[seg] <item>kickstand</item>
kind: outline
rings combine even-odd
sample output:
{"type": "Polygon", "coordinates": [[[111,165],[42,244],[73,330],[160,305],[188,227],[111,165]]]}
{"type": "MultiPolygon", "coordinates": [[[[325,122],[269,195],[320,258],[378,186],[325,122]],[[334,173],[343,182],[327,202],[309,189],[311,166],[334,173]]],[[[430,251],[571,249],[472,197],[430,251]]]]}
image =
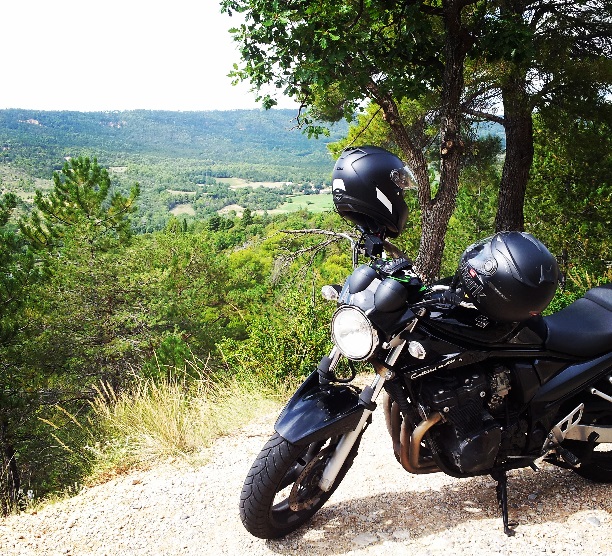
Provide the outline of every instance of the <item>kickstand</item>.
{"type": "Polygon", "coordinates": [[[517,526],[518,522],[509,522],[508,507],[507,478],[506,470],[502,471],[494,471],[491,475],[493,479],[497,481],[496,491],[497,495],[498,505],[501,508],[504,529],[504,533],[508,536],[513,536],[516,532],[511,528],[517,526]]]}

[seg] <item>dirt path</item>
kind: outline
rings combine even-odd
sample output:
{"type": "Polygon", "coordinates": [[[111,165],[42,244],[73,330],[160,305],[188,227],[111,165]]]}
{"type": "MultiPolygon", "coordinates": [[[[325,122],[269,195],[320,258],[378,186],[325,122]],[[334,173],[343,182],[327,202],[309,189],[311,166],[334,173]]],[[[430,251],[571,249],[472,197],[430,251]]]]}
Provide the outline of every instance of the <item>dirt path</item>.
{"type": "Polygon", "coordinates": [[[577,556],[612,555],[612,486],[591,484],[572,473],[544,464],[538,474],[529,469],[510,473],[511,518],[521,521],[514,538],[505,537],[497,510],[494,483],[489,477],[458,480],[440,474],[416,476],[408,475],[394,459],[381,413],[376,412],[373,425],[366,431],[357,460],[342,485],[310,524],[280,541],[265,541],[253,538],[243,528],[238,515],[238,499],[244,477],[258,452],[272,431],[273,416],[248,426],[240,433],[219,440],[214,446],[214,457],[209,464],[198,468],[166,465],[134,473],[90,489],[73,498],[48,506],[35,514],[24,514],[0,520],[0,555],[183,555],[222,554],[252,556],[277,555],[402,555],[421,556],[537,554],[577,556]]]}

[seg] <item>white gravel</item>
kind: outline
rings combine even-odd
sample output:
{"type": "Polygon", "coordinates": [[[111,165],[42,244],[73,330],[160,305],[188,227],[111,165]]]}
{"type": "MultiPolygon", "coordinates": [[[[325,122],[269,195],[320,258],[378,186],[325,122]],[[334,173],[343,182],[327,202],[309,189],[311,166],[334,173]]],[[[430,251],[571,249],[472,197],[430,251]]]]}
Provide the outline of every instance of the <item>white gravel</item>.
{"type": "Polygon", "coordinates": [[[310,523],[282,540],[265,541],[251,537],[242,526],[238,514],[238,500],[244,478],[252,462],[272,431],[274,416],[268,416],[238,433],[221,439],[214,446],[214,456],[209,464],[196,468],[168,464],[123,476],[33,513],[27,513],[0,520],[0,555],[185,555],[220,554],[257,556],[270,555],[395,555],[425,556],[476,555],[612,555],[612,486],[591,484],[570,472],[543,464],[538,474],[529,469],[510,472],[510,517],[520,522],[514,537],[505,537],[498,514],[494,483],[491,478],[456,479],[440,474],[414,476],[405,472],[394,458],[381,410],[374,414],[374,424],[366,431],[357,459],[342,485],[310,523]]]}

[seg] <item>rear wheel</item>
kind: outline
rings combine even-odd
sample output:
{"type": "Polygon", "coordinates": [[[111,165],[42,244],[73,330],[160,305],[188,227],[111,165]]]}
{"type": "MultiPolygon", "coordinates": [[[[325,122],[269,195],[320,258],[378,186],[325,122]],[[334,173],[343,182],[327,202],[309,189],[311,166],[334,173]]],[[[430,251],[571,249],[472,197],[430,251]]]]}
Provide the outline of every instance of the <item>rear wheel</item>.
{"type": "Polygon", "coordinates": [[[578,467],[573,469],[574,472],[583,477],[592,481],[602,483],[612,483],[612,445],[608,443],[597,445],[589,458],[587,451],[588,450],[586,442],[572,441],[565,441],[563,446],[580,458],[584,458],[587,460],[578,467]]]}
{"type": "MultiPolygon", "coordinates": [[[[581,461],[580,466],[572,469],[575,473],[589,480],[600,483],[612,483],[612,443],[607,442],[593,445],[588,442],[573,440],[565,440],[562,445],[578,457],[581,461]]],[[[612,417],[609,402],[598,397],[594,400],[586,400],[584,412],[579,424],[595,427],[612,427],[612,417]]],[[[612,395],[610,384],[612,380],[611,375],[594,386],[609,396],[612,395]]]]}
{"type": "Polygon", "coordinates": [[[245,480],[240,499],[240,515],[245,528],[256,537],[267,539],[281,537],[297,529],[311,518],[331,496],[352,464],[357,452],[360,437],[351,451],[330,491],[326,492],[321,490],[318,485],[325,466],[331,457],[340,437],[337,437],[303,446],[298,446],[289,442],[279,435],[275,433],[266,444],[254,462],[245,480]]]}

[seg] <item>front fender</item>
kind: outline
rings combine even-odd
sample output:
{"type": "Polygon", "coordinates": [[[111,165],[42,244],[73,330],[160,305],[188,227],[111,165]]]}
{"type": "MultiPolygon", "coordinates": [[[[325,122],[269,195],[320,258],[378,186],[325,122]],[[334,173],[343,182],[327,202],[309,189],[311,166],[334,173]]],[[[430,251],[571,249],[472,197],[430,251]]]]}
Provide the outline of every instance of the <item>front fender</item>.
{"type": "Polygon", "coordinates": [[[308,444],[352,431],[356,428],[363,414],[364,406],[359,403],[359,395],[354,388],[343,384],[319,384],[319,374],[315,371],[306,379],[287,404],[277,419],[275,426],[275,431],[288,441],[297,445],[308,444]]]}

